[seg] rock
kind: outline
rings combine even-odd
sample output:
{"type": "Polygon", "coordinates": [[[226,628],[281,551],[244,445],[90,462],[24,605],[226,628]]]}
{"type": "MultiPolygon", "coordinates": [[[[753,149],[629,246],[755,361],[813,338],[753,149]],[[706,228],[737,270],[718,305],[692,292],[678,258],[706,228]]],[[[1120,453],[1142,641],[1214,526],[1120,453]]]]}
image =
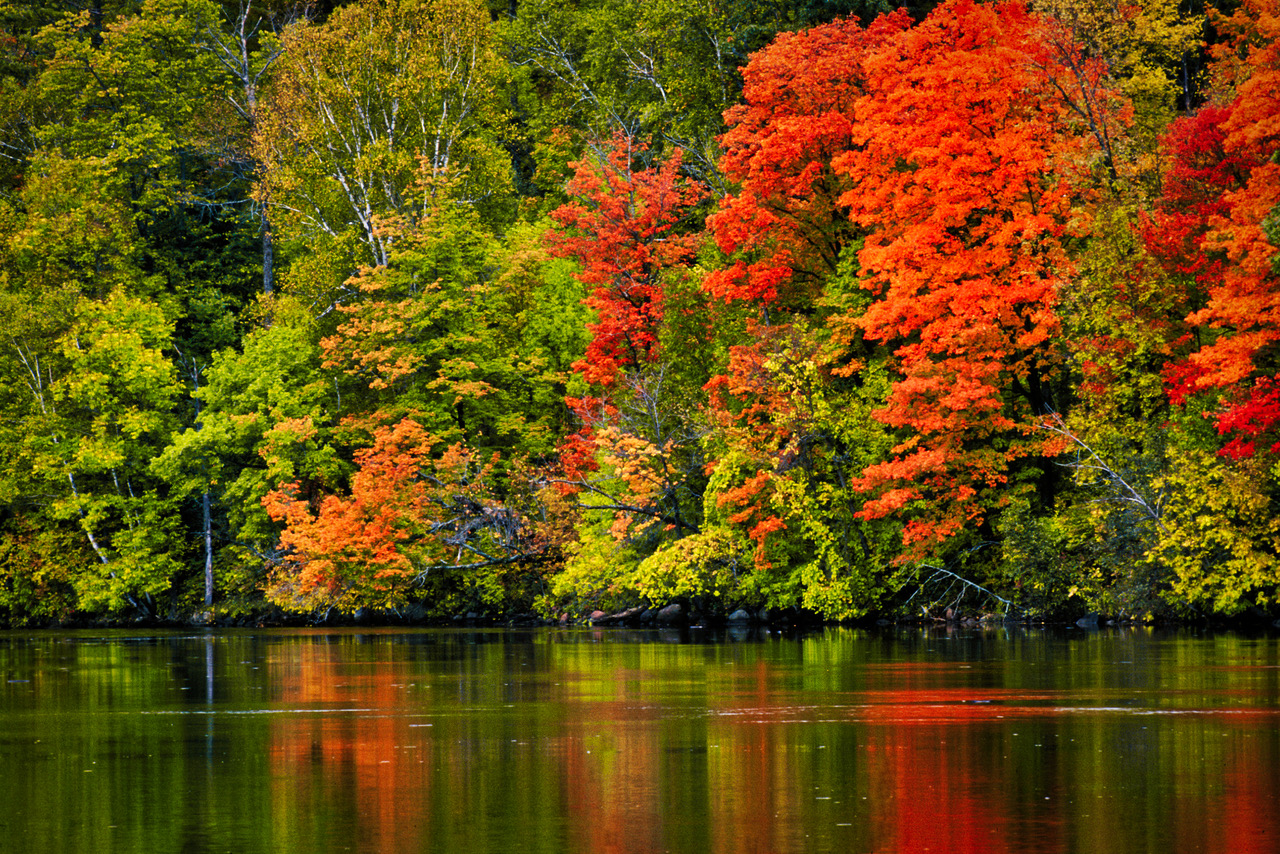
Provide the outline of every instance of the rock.
{"type": "Polygon", "coordinates": [[[672,603],[659,610],[657,617],[657,622],[661,625],[675,625],[687,622],[687,617],[682,606],[678,603],[672,603]]]}
{"type": "Polygon", "coordinates": [[[643,611],[640,617],[640,622],[643,624],[649,624],[655,622],[658,616],[658,611],[651,608],[643,611]]]}
{"type": "Polygon", "coordinates": [[[643,608],[637,606],[629,608],[613,616],[618,622],[624,624],[635,624],[641,619],[644,612],[643,608]]]}
{"type": "Polygon", "coordinates": [[[603,610],[594,610],[590,615],[589,619],[594,624],[603,622],[609,617],[603,610]]]}
{"type": "Polygon", "coordinates": [[[751,616],[745,609],[738,609],[729,615],[728,622],[733,623],[745,623],[750,622],[751,616]]]}
{"type": "Polygon", "coordinates": [[[1090,613],[1080,618],[1076,621],[1076,625],[1080,628],[1085,629],[1097,629],[1099,626],[1100,615],[1096,613],[1090,613]]]}

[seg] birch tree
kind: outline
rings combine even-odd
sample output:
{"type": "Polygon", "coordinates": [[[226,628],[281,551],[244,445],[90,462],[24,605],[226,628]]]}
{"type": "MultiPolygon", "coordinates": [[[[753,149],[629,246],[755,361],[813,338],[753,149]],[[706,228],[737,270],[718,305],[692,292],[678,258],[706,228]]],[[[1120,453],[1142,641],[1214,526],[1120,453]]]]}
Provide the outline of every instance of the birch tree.
{"type": "Polygon", "coordinates": [[[461,174],[464,179],[449,182],[450,190],[467,203],[479,204],[506,184],[509,167],[494,134],[501,122],[496,84],[503,64],[493,42],[485,6],[466,0],[368,0],[338,10],[323,26],[300,22],[284,30],[274,87],[257,108],[253,153],[263,169],[255,191],[285,240],[313,249],[319,243],[349,254],[350,269],[359,264],[385,265],[389,260],[390,238],[379,226],[379,218],[392,214],[413,214],[410,189],[421,176],[430,183],[461,174]]]}

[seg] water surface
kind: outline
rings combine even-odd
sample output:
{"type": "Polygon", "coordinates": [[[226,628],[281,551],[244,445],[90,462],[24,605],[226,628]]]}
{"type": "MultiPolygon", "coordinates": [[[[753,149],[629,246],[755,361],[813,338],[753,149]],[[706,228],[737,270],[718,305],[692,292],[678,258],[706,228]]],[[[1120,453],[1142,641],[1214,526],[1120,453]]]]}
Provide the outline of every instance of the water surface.
{"type": "Polygon", "coordinates": [[[549,630],[0,634],[0,851],[153,854],[223,852],[697,852],[1280,852],[1280,646],[1276,639],[1126,631],[1046,633],[1007,629],[958,632],[828,630],[810,635],[549,630]]]}

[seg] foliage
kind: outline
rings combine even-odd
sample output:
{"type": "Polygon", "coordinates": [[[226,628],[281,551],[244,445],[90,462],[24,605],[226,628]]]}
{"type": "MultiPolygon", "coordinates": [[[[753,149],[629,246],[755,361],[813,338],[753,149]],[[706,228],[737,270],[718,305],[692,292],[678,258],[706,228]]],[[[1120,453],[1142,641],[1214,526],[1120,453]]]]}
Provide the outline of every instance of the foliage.
{"type": "Polygon", "coordinates": [[[678,150],[656,167],[636,169],[632,166],[648,149],[627,136],[615,135],[605,155],[573,163],[576,172],[567,189],[574,199],[551,214],[564,231],[552,235],[555,254],[576,259],[583,268],[576,277],[591,290],[584,303],[595,312],[596,321],[586,324],[591,337],[582,360],[573,366],[589,383],[609,387],[618,382],[622,370],[642,367],[658,359],[658,331],[664,312],[663,277],[669,268],[685,265],[693,258],[698,236],[677,229],[688,209],[699,201],[704,191],[696,184],[680,178],[682,156],[678,150]]]}
{"type": "Polygon", "coordinates": [[[476,204],[501,196],[507,178],[497,138],[502,122],[496,87],[501,65],[484,6],[466,0],[369,0],[340,8],[323,24],[296,22],[282,33],[283,56],[278,60],[271,89],[255,118],[254,157],[263,167],[255,193],[270,210],[273,227],[295,251],[323,247],[350,265],[388,263],[391,240],[379,228],[378,217],[413,213],[410,191],[423,171],[434,178],[462,176],[448,185],[455,197],[476,204]]]}
{"type": "Polygon", "coordinates": [[[1274,503],[1280,496],[1279,122],[1280,24],[1272,2],[1241,0],[1206,18],[1160,0],[948,0],[891,12],[881,0],[785,3],[768,0],[585,0],[478,5],[470,0],[362,0],[344,5],[166,0],[80,5],[0,3],[0,596],[7,626],[84,618],[251,612],[572,613],[679,601],[712,618],[736,607],[799,608],[832,619],[977,607],[1065,617],[1086,609],[1133,617],[1276,613],[1274,503]]]}
{"type": "Polygon", "coordinates": [[[865,55],[908,24],[905,11],[880,18],[865,31],[852,19],[780,36],[769,47],[756,53],[743,71],[745,103],[725,112],[729,130],[722,139],[725,150],[720,167],[741,189],[725,197],[707,223],[721,251],[733,258],[732,264],[708,274],[705,288],[721,300],[748,300],[799,308],[810,302],[837,269],[842,250],[858,235],[840,198],[852,185],[831,166],[834,158],[855,145],[855,106],[865,89],[865,55]]]}
{"type": "Polygon", "coordinates": [[[1015,3],[985,8],[958,1],[939,8],[922,26],[903,32],[866,60],[869,78],[857,148],[837,159],[836,166],[859,188],[842,196],[854,220],[870,231],[859,256],[866,286],[880,296],[852,323],[868,337],[892,346],[899,376],[878,418],[906,432],[892,459],[867,467],[859,486],[876,494],[861,514],[877,519],[925,498],[929,510],[908,522],[905,543],[923,552],[983,518],[984,507],[1006,501],[1010,466],[1020,459],[1053,452],[1052,444],[1026,429],[1051,403],[1061,356],[1053,346],[1058,337],[1057,289],[1070,266],[1063,243],[1080,229],[1074,207],[1088,155],[1087,140],[1069,128],[1062,105],[1041,95],[1044,83],[1027,56],[1037,22],[1015,3]]]}

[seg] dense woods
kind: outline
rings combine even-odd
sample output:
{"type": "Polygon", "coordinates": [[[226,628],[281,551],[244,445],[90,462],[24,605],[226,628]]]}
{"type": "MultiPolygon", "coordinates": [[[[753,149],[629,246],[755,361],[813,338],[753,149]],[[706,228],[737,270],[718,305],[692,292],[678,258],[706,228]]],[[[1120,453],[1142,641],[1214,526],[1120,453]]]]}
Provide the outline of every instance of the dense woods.
{"type": "Polygon", "coordinates": [[[678,603],[701,615],[788,608],[829,619],[950,613],[1074,617],[1089,611],[1136,619],[1280,614],[1280,9],[1274,0],[1224,0],[1218,8],[1168,0],[952,1],[893,9],[881,0],[582,0],[481,5],[473,0],[360,0],[339,6],[276,0],[8,0],[0,9],[0,622],[19,625],[97,618],[235,619],[263,613],[577,616],[678,603]]]}

